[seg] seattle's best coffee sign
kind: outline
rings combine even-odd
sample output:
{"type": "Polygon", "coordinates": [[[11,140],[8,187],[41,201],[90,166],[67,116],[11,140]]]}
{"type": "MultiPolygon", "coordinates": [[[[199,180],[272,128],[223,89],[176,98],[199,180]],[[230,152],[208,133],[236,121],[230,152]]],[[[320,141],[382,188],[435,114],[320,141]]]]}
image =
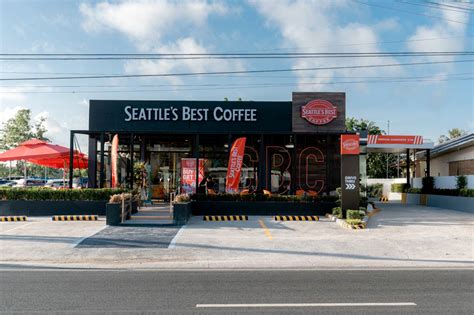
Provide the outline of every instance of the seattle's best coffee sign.
{"type": "Polygon", "coordinates": [[[316,99],[318,100],[313,100],[309,102],[305,105],[301,107],[301,117],[305,119],[310,123],[316,125],[324,125],[329,123],[337,117],[337,108],[327,100],[316,99]]]}
{"type": "Polygon", "coordinates": [[[253,108],[230,108],[225,109],[219,106],[212,108],[194,108],[187,106],[176,107],[172,106],[166,107],[142,107],[124,106],[124,122],[137,121],[190,121],[203,122],[212,120],[218,122],[222,121],[231,122],[257,122],[257,109],[253,108]]]}

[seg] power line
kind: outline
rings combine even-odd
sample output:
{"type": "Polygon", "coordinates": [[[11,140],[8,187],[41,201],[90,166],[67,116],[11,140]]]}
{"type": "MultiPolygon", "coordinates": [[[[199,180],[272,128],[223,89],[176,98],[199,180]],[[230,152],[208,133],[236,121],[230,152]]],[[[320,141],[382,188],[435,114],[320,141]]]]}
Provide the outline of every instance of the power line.
{"type": "Polygon", "coordinates": [[[451,4],[446,4],[432,1],[428,1],[426,2],[434,4],[442,7],[453,8],[470,12],[473,12],[472,8],[460,6],[455,5],[451,4]]]}
{"type": "Polygon", "coordinates": [[[468,12],[473,12],[473,10],[464,8],[460,10],[460,9],[446,5],[446,7],[443,5],[439,3],[433,2],[428,1],[424,3],[423,2],[419,3],[418,3],[407,1],[398,0],[398,2],[410,5],[438,9],[444,11],[450,11],[468,14],[472,14],[468,12]]]}
{"type": "Polygon", "coordinates": [[[384,52],[348,53],[344,52],[340,53],[329,52],[321,53],[201,53],[197,54],[189,53],[158,53],[138,54],[134,53],[130,54],[0,54],[0,60],[7,61],[43,61],[47,60],[62,61],[76,61],[97,60],[101,61],[108,60],[196,60],[223,59],[297,59],[320,58],[346,58],[401,57],[436,57],[459,56],[470,56],[474,54],[474,51],[444,51],[428,52],[424,51],[422,52],[384,52]]]}
{"type": "MultiPolygon", "coordinates": [[[[421,76],[348,76],[316,76],[318,77],[310,76],[298,77],[299,79],[303,78],[322,79],[370,79],[380,81],[406,80],[408,81],[412,80],[415,81],[419,79],[432,79],[437,76],[441,78],[447,78],[471,75],[474,75],[471,71],[464,73],[454,73],[442,75],[436,74],[421,76]]],[[[116,88],[127,87],[131,88],[138,87],[167,87],[171,84],[138,84],[134,85],[114,84],[102,84],[100,85],[4,85],[0,87],[13,88],[116,88]]],[[[174,87],[207,87],[227,85],[233,85],[231,84],[205,83],[203,84],[173,84],[174,87]]],[[[281,77],[276,78],[295,78],[288,76],[281,77]]],[[[263,83],[253,83],[253,85],[258,85],[263,83]]],[[[270,78],[275,78],[275,76],[267,76],[270,78]]],[[[248,80],[248,77],[240,77],[248,80]]],[[[363,81],[367,83],[371,81],[363,81]]]]}
{"type": "Polygon", "coordinates": [[[420,62],[408,63],[379,64],[371,65],[339,66],[329,67],[300,68],[288,69],[275,69],[253,70],[227,71],[205,72],[164,73],[158,74],[140,74],[106,75],[78,76],[50,77],[34,77],[12,78],[0,78],[0,81],[21,81],[44,80],[60,80],[83,79],[96,79],[119,78],[160,77],[187,76],[216,75],[242,74],[259,73],[276,73],[285,72],[308,71],[333,70],[351,69],[374,68],[388,67],[409,66],[422,65],[445,64],[460,63],[473,62],[474,60],[469,59],[467,60],[443,61],[420,62]]]}
{"type": "Polygon", "coordinates": [[[440,79],[403,80],[389,80],[385,81],[381,80],[363,81],[341,81],[319,82],[284,83],[272,84],[273,83],[255,85],[257,84],[245,85],[224,85],[226,84],[205,87],[185,88],[178,89],[174,88],[168,89],[144,89],[122,90],[90,90],[68,91],[7,91],[1,93],[14,94],[79,94],[86,93],[90,94],[95,93],[132,93],[155,92],[180,91],[192,91],[215,90],[249,89],[256,88],[263,88],[286,87],[301,85],[324,85],[347,84],[386,83],[416,83],[431,82],[454,81],[474,80],[473,76],[468,78],[440,79]]]}
{"type": "Polygon", "coordinates": [[[363,5],[377,7],[390,10],[407,13],[422,16],[448,21],[456,23],[465,24],[467,25],[468,23],[455,20],[448,19],[438,16],[431,15],[425,14],[420,13],[407,10],[399,9],[371,3],[368,3],[356,0],[352,0],[352,1],[363,5]]]}

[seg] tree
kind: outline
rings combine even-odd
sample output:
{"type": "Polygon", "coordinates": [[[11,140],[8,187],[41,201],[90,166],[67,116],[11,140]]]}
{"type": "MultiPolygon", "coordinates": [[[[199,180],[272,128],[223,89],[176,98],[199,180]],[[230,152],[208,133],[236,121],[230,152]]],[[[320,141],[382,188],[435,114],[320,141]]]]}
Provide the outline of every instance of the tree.
{"type": "MultiPolygon", "coordinates": [[[[44,135],[48,132],[45,126],[45,118],[42,117],[32,125],[31,118],[31,110],[27,109],[19,109],[14,117],[4,122],[2,127],[0,130],[0,151],[8,150],[18,146],[21,143],[30,139],[35,138],[46,141],[50,140],[44,135]]],[[[28,167],[29,175],[44,177],[45,168],[37,165],[32,165],[28,167]]],[[[23,176],[24,161],[17,161],[16,166],[11,172],[11,176],[23,176]]],[[[3,165],[0,169],[0,176],[4,177],[8,176],[9,169],[3,165]]],[[[48,174],[53,174],[57,176],[58,171],[54,169],[47,169],[48,174]]]]}
{"type": "MultiPolygon", "coordinates": [[[[368,153],[367,158],[367,176],[373,178],[378,178],[393,177],[397,177],[397,172],[396,168],[390,166],[396,164],[397,159],[394,154],[376,153],[368,153]],[[387,175],[387,162],[389,166],[387,175]]],[[[378,127],[375,122],[368,120],[362,119],[358,119],[351,117],[353,118],[347,118],[345,123],[347,131],[351,131],[355,132],[360,131],[367,130],[368,134],[375,135],[385,134],[385,131],[378,127]]]]}
{"type": "Polygon", "coordinates": [[[445,135],[444,134],[439,137],[438,140],[439,143],[443,143],[449,140],[457,138],[462,136],[467,135],[467,131],[464,130],[459,128],[453,128],[449,130],[448,129],[448,134],[447,136],[445,135]]]}
{"type": "Polygon", "coordinates": [[[44,125],[45,119],[43,116],[35,123],[34,128],[31,124],[31,111],[28,109],[19,109],[14,117],[6,121],[0,131],[0,150],[8,150],[13,148],[25,141],[33,138],[37,138],[41,140],[49,141],[49,139],[45,137],[46,129],[44,125]]]}

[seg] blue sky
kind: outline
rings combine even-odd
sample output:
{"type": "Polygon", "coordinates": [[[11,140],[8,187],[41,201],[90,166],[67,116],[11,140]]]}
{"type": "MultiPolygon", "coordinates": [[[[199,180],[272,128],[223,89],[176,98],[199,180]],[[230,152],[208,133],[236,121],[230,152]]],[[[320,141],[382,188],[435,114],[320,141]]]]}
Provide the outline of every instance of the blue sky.
{"type": "MultiPolygon", "coordinates": [[[[451,6],[440,8],[418,0],[402,1],[344,0],[290,1],[203,1],[0,1],[0,53],[204,53],[229,52],[323,52],[472,51],[474,30],[472,16],[453,6],[474,8],[473,2],[439,2],[451,6]]],[[[14,81],[0,83],[0,122],[10,118],[18,108],[31,108],[35,117],[45,116],[52,140],[67,146],[70,129],[88,129],[88,99],[174,99],[209,100],[238,99],[259,101],[268,100],[291,100],[291,91],[346,91],[348,116],[373,120],[385,130],[390,119],[390,134],[415,134],[434,139],[454,126],[473,132],[473,62],[453,64],[296,72],[252,75],[117,79],[14,81]],[[422,81],[406,82],[408,78],[423,77],[422,81]],[[380,82],[388,79],[405,82],[380,82]],[[219,84],[212,87],[206,84],[219,84]]],[[[0,61],[0,78],[45,76],[60,76],[64,74],[140,74],[314,67],[409,63],[427,61],[474,59],[468,57],[423,57],[287,60],[105,61],[0,61]]]]}

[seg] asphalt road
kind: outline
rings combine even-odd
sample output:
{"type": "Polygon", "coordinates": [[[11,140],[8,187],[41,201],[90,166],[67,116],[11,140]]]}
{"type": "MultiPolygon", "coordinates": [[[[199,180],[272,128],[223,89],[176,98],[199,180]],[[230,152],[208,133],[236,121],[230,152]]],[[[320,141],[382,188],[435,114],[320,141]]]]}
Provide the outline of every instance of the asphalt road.
{"type": "Polygon", "coordinates": [[[301,270],[297,271],[279,270],[245,270],[225,271],[211,270],[175,271],[87,270],[75,270],[1,269],[0,274],[0,312],[8,314],[37,312],[49,313],[53,312],[74,314],[105,313],[184,313],[283,313],[287,314],[304,313],[359,313],[466,314],[474,313],[474,270],[301,270]],[[390,303],[381,305],[376,303],[390,303]]]}

